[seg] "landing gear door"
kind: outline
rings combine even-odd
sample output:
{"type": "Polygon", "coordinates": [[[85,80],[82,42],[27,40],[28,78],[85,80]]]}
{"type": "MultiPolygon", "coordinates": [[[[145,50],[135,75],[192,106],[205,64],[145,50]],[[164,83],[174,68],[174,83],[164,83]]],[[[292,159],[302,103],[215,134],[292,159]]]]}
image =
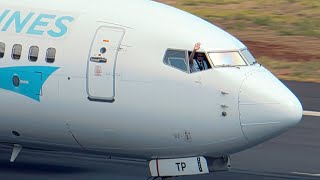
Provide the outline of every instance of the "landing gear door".
{"type": "Polygon", "coordinates": [[[118,52],[120,48],[120,44],[123,38],[125,32],[124,29],[112,27],[105,27],[105,26],[98,29],[97,31],[91,47],[90,54],[88,62],[87,81],[87,90],[90,100],[105,101],[113,101],[115,97],[115,77],[116,63],[118,52]]]}

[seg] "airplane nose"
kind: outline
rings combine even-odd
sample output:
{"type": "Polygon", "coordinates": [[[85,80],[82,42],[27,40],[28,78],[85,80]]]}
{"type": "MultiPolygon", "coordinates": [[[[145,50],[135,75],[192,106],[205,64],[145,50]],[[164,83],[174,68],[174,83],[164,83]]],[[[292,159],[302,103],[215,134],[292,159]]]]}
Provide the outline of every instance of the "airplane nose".
{"type": "Polygon", "coordinates": [[[273,75],[268,70],[252,72],[246,78],[241,86],[239,97],[239,107],[241,126],[244,134],[248,141],[252,146],[260,143],[278,135],[287,130],[287,129],[296,125],[301,121],[303,113],[301,104],[295,95],[273,75]]]}

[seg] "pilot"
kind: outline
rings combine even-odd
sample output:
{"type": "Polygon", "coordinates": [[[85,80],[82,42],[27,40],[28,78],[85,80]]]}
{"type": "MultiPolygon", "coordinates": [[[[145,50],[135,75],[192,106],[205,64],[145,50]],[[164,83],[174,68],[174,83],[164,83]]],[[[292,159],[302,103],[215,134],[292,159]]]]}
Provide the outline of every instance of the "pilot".
{"type": "Polygon", "coordinates": [[[196,72],[201,71],[207,69],[208,69],[209,66],[208,65],[206,61],[203,53],[197,53],[197,56],[196,53],[196,51],[200,49],[201,44],[200,43],[196,43],[194,47],[193,52],[191,54],[189,59],[190,69],[191,72],[196,72]],[[194,59],[195,56],[196,54],[196,58],[197,59],[194,59]]]}

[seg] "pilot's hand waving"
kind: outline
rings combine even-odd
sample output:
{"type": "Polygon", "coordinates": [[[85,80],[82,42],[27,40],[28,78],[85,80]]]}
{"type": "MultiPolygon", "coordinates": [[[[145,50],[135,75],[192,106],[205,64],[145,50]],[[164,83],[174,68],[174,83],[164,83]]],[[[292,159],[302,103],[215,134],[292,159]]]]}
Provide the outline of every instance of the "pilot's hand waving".
{"type": "Polygon", "coordinates": [[[200,49],[201,43],[196,43],[194,47],[194,51],[196,51],[200,49]]]}

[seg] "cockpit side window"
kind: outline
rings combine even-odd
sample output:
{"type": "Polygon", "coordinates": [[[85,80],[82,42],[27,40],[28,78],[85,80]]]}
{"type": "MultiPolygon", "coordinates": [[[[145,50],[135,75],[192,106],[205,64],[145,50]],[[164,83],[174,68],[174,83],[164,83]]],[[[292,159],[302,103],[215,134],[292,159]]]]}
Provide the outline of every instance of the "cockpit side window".
{"type": "MultiPolygon", "coordinates": [[[[206,55],[206,53],[202,52],[197,52],[194,56],[191,64],[191,61],[190,64],[190,71],[192,72],[196,72],[205,70],[210,69],[212,68],[210,64],[206,55]]],[[[190,50],[188,53],[189,57],[190,57],[192,53],[190,50]]]]}
{"type": "Polygon", "coordinates": [[[187,62],[186,57],[186,51],[180,50],[167,50],[164,60],[164,63],[175,68],[188,73],[188,66],[186,62],[187,62]]]}
{"type": "Polygon", "coordinates": [[[246,58],[250,65],[256,64],[257,63],[254,57],[250,52],[248,49],[243,50],[241,51],[245,58],[246,58]]]}

